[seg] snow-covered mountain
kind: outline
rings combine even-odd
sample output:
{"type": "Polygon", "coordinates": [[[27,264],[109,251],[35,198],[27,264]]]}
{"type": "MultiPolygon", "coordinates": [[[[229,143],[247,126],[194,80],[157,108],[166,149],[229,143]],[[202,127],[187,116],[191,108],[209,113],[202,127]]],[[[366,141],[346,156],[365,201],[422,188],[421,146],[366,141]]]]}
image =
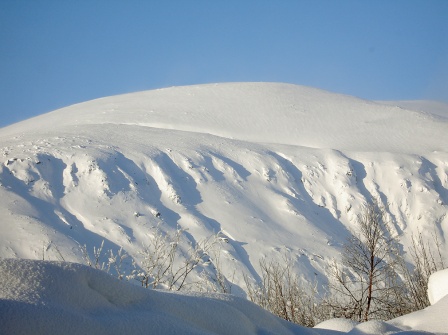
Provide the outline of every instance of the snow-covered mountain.
{"type": "Polygon", "coordinates": [[[406,251],[412,233],[419,230],[425,235],[437,234],[445,249],[448,229],[448,107],[439,104],[435,113],[429,103],[378,103],[295,85],[266,83],[229,83],[170,88],[104,98],[71,106],[0,129],[0,230],[0,257],[60,260],[83,262],[80,246],[86,245],[89,251],[105,242],[105,249],[118,250],[121,246],[132,257],[139,259],[139,252],[153,234],[153,226],[170,233],[178,226],[185,230],[185,240],[194,243],[220,231],[223,240],[220,264],[225,275],[233,284],[233,293],[244,295],[244,275],[258,280],[260,259],[267,257],[281,260],[285,255],[294,261],[294,266],[304,279],[325,282],[324,268],[333,257],[338,258],[342,244],[354,226],[356,216],[366,200],[377,198],[386,206],[390,220],[406,251]]]}

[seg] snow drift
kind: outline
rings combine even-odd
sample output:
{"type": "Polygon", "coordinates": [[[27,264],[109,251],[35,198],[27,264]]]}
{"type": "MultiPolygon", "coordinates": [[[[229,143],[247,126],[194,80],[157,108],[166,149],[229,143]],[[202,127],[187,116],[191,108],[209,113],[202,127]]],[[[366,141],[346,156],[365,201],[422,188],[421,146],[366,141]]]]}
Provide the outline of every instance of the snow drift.
{"type": "Polygon", "coordinates": [[[20,260],[0,260],[0,333],[5,334],[156,334],[296,334],[312,334],[311,330],[306,330],[277,318],[246,300],[229,295],[183,295],[146,289],[120,281],[100,271],[78,264],[20,260]]]}

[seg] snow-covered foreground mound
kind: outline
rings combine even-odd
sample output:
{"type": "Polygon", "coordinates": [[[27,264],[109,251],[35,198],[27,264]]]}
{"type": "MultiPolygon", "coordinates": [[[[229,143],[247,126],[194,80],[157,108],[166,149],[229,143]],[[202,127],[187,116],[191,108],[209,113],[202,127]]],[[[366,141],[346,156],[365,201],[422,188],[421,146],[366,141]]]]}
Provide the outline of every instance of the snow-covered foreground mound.
{"type": "Polygon", "coordinates": [[[344,332],[351,334],[424,334],[420,331],[437,332],[448,332],[448,326],[444,325],[448,306],[448,296],[424,311],[408,315],[390,323],[373,321],[357,325],[341,320],[330,320],[313,330],[289,323],[272,315],[244,299],[228,295],[182,294],[145,289],[116,279],[98,270],[77,264],[61,262],[50,262],[10,259],[2,259],[0,263],[0,334],[109,334],[246,334],[308,334],[335,335],[344,332]]]}
{"type": "MultiPolygon", "coordinates": [[[[376,197],[385,208],[393,229],[406,253],[412,234],[420,230],[426,239],[435,233],[445,249],[448,229],[448,119],[443,116],[443,107],[439,107],[436,114],[381,104],[295,85],[256,83],[179,87],[104,98],[72,106],[0,129],[0,257],[74,261],[83,262],[81,247],[85,245],[90,254],[105,241],[104,251],[122,248],[140,265],[142,260],[141,251],[154,236],[154,226],[165,232],[173,232],[178,226],[185,231],[181,240],[183,249],[221,231],[221,253],[210,261],[216,266],[219,260],[223,275],[232,283],[232,293],[244,296],[245,285],[244,276],[254,281],[260,280],[259,260],[265,257],[283,262],[285,255],[291,260],[295,271],[305,280],[326,284],[325,267],[334,258],[340,257],[341,246],[354,226],[356,217],[365,201],[376,197]]],[[[195,280],[202,270],[214,276],[209,259],[198,265],[195,280]]]]}
{"type": "Polygon", "coordinates": [[[292,334],[311,334],[313,332],[283,321],[244,299],[228,295],[184,295],[145,289],[116,279],[98,270],[72,263],[53,263],[38,261],[16,260],[0,260],[0,333],[5,334],[132,334],[292,334]]]}
{"type": "Polygon", "coordinates": [[[431,306],[423,310],[415,312],[411,314],[400,317],[391,321],[390,323],[398,327],[422,330],[426,330],[441,333],[448,333],[447,310],[448,312],[448,269],[445,269],[432,274],[429,279],[428,290],[428,296],[431,303],[431,306]]]}

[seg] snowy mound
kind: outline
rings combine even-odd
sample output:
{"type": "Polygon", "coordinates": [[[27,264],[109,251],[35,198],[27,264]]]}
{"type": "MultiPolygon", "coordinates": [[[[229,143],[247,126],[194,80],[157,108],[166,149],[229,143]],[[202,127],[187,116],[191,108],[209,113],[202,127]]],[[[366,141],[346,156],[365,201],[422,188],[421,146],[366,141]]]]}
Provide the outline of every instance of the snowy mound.
{"type": "Polygon", "coordinates": [[[316,329],[333,330],[341,332],[346,333],[350,331],[360,323],[355,321],[354,320],[342,318],[333,318],[335,319],[330,319],[322,322],[315,326],[314,328],[316,329]]]}
{"type": "MultiPolygon", "coordinates": [[[[447,312],[448,310],[448,296],[445,296],[436,303],[424,309],[389,321],[388,323],[401,329],[417,331],[426,331],[441,334],[448,334],[447,312]]],[[[443,286],[439,289],[446,289],[446,282],[440,283],[443,286]]]]}
{"type": "Polygon", "coordinates": [[[448,141],[447,120],[436,120],[431,114],[406,110],[396,106],[389,106],[301,86],[284,84],[264,83],[232,83],[178,87],[128,94],[100,99],[79,104],[50,113],[4,129],[2,133],[11,135],[23,131],[47,131],[62,127],[107,124],[130,125],[211,134],[223,137],[256,142],[296,145],[314,148],[328,148],[342,150],[371,151],[418,152],[443,149],[448,141]],[[411,140],[413,145],[409,146],[411,140]]]}
{"type": "Polygon", "coordinates": [[[432,305],[436,303],[443,298],[448,295],[448,269],[446,269],[433,274],[432,274],[429,280],[428,285],[428,296],[429,300],[432,305]]]}
{"type": "Polygon", "coordinates": [[[183,295],[146,289],[120,281],[102,272],[82,265],[70,263],[52,263],[39,261],[8,260],[0,260],[0,334],[108,334],[279,334],[314,334],[310,330],[291,324],[272,315],[244,299],[226,295],[183,295]]]}

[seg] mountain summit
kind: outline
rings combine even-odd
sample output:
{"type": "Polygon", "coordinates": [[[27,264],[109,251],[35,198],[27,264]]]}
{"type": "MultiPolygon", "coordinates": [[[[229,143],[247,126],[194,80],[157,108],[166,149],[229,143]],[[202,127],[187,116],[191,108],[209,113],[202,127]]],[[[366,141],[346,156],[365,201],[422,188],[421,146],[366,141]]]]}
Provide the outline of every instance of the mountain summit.
{"type": "Polygon", "coordinates": [[[222,137],[260,143],[270,143],[294,145],[313,148],[360,151],[419,152],[444,149],[444,145],[448,140],[446,129],[447,123],[430,114],[377,103],[297,85],[270,83],[227,83],[168,88],[122,95],[94,100],[58,110],[6,128],[2,132],[25,131],[31,132],[54,130],[63,127],[108,124],[138,126],[210,134],[222,137]]]}

